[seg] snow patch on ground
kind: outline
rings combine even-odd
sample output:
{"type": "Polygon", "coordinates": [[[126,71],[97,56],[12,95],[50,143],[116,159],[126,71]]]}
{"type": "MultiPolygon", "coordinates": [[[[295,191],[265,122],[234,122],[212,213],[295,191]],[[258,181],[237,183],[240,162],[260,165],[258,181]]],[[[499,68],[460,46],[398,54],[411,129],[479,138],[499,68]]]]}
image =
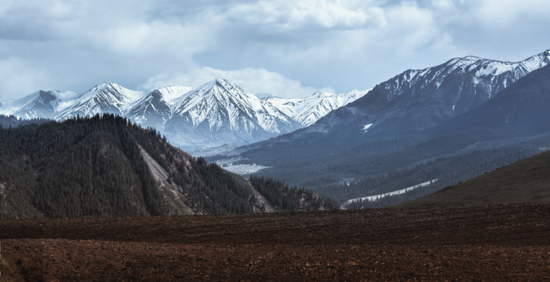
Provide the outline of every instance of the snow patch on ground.
{"type": "Polygon", "coordinates": [[[399,190],[382,194],[364,197],[351,199],[345,202],[342,206],[346,206],[352,203],[362,201],[377,201],[383,198],[398,195],[404,194],[418,188],[427,186],[437,181],[438,181],[438,179],[435,179],[425,182],[399,190]]]}
{"type": "Polygon", "coordinates": [[[368,130],[373,124],[368,124],[363,127],[362,131],[367,132],[368,130]]]}
{"type": "Polygon", "coordinates": [[[247,159],[239,157],[234,158],[219,160],[215,161],[215,163],[224,169],[236,174],[242,175],[254,173],[258,172],[264,169],[270,168],[272,167],[259,165],[255,163],[251,164],[236,164],[239,162],[247,159]]]}

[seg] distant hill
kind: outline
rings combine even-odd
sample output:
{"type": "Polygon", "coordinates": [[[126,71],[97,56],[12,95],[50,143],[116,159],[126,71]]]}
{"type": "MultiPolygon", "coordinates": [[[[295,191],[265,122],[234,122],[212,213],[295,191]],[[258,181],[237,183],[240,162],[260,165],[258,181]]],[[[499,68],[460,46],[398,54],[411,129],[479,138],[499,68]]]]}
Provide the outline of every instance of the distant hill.
{"type": "Polygon", "coordinates": [[[0,218],[78,217],[131,216],[185,214],[209,214],[338,209],[338,204],[314,194],[309,190],[292,188],[273,180],[256,181],[253,186],[246,179],[228,172],[216,165],[208,163],[202,158],[194,158],[183,151],[170,145],[156,130],[144,129],[126,119],[109,114],[87,118],[74,118],[61,123],[53,122],[24,125],[14,128],[0,128],[0,218]],[[268,196],[269,200],[263,195],[260,190],[268,196]]]}
{"type": "Polygon", "coordinates": [[[394,206],[399,207],[438,206],[456,205],[479,204],[517,203],[530,202],[550,202],[550,152],[545,152],[497,169],[493,171],[454,186],[451,186],[432,194],[404,203],[394,206]]]}

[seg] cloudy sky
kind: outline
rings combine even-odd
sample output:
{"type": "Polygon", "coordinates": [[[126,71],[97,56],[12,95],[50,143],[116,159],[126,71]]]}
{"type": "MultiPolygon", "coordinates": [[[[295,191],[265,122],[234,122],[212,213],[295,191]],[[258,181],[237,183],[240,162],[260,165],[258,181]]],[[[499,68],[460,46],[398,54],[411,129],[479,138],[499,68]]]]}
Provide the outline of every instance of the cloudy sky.
{"type": "Polygon", "coordinates": [[[229,79],[252,93],[268,93],[284,97],[302,97],[319,90],[339,93],[357,89],[367,89],[407,69],[424,68],[442,63],[453,57],[471,55],[507,61],[518,61],[550,48],[550,0],[422,0],[412,1],[354,0],[240,1],[218,0],[89,0],[46,0],[0,0],[0,101],[23,96],[41,89],[55,89],[82,92],[101,82],[113,81],[131,89],[147,91],[170,84],[196,87],[217,77],[229,79]]]}

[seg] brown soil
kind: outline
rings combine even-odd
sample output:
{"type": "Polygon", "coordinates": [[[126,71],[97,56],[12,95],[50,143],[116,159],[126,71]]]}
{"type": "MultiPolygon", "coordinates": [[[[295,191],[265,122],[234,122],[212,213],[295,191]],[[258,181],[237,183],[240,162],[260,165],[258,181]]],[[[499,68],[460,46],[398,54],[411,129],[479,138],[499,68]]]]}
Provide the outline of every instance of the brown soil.
{"type": "Polygon", "coordinates": [[[0,221],[0,236],[2,244],[2,258],[8,263],[7,272],[2,270],[2,279],[21,281],[190,281],[198,280],[235,281],[428,281],[550,281],[550,203],[480,206],[441,207],[406,209],[396,209],[213,216],[173,216],[159,217],[16,220],[0,221]]]}

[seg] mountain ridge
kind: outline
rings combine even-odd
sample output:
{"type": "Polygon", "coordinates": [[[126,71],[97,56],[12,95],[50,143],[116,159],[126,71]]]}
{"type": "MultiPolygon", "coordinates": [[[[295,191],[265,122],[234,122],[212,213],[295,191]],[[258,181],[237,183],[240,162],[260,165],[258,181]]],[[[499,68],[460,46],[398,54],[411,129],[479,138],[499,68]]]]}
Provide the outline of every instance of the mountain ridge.
{"type": "MultiPolygon", "coordinates": [[[[224,79],[215,79],[194,89],[190,87],[170,85],[147,93],[134,91],[109,81],[99,84],[80,94],[71,92],[47,91],[42,90],[17,100],[7,101],[0,105],[0,114],[13,115],[27,119],[40,118],[48,118],[60,121],[67,119],[86,116],[91,117],[97,114],[108,113],[127,117],[143,126],[154,127],[166,134],[172,142],[188,150],[195,151],[226,144],[241,145],[263,140],[293,131],[308,124],[298,121],[298,117],[288,115],[275,103],[260,99],[248,93],[238,86],[224,79]],[[53,95],[51,103],[40,102],[40,93],[49,93],[53,95]],[[189,104],[201,102],[202,106],[193,107],[189,104]],[[207,111],[209,115],[202,115],[200,111],[207,111]]],[[[314,121],[326,114],[328,110],[312,106],[299,113],[314,121]]],[[[339,100],[351,101],[359,97],[358,93],[365,93],[357,91],[337,96],[339,100]]],[[[310,104],[325,103],[325,98],[309,98],[310,104]]],[[[342,106],[341,102],[336,106],[342,106]]]]}
{"type": "MultiPolygon", "coordinates": [[[[466,61],[453,59],[434,67],[424,69],[424,80],[413,81],[420,72],[406,71],[391,79],[378,85],[365,96],[330,113],[311,126],[285,135],[208,157],[210,161],[222,161],[227,158],[238,159],[241,166],[255,164],[264,168],[255,174],[277,178],[295,185],[303,185],[341,202],[351,199],[385,194],[436,179],[440,179],[429,186],[415,190],[414,195],[419,196],[478,175],[487,170],[540,152],[540,148],[545,148],[550,137],[548,109],[550,105],[549,85],[550,69],[548,65],[549,50],[513,65],[516,69],[502,68],[498,71],[490,70],[482,79],[492,84],[473,83],[476,73],[487,70],[483,67],[495,61],[469,57],[466,61]],[[537,66],[546,65],[523,76],[524,65],[537,66]],[[407,86],[397,92],[397,78],[407,86]],[[461,98],[466,112],[457,114],[461,98]],[[341,182],[350,183],[349,187],[343,190],[341,182]],[[440,78],[435,77],[436,73],[443,74],[440,78]]],[[[387,201],[370,207],[382,207],[391,201],[387,201]]]]}

